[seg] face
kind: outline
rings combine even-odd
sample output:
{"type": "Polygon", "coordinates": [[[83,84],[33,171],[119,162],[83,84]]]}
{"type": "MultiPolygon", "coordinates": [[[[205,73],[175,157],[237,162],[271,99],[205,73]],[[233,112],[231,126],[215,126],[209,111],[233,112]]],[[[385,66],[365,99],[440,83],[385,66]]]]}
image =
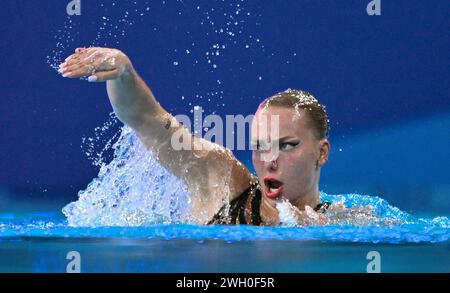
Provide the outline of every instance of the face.
{"type": "Polygon", "coordinates": [[[313,131],[308,124],[309,118],[303,109],[298,110],[275,106],[271,106],[259,110],[255,115],[252,126],[253,164],[263,190],[264,198],[275,205],[277,201],[284,197],[297,207],[305,198],[318,189],[318,185],[320,174],[320,166],[327,162],[329,151],[329,144],[327,139],[318,140],[314,135],[313,131]],[[278,120],[278,132],[275,128],[278,120]]]}

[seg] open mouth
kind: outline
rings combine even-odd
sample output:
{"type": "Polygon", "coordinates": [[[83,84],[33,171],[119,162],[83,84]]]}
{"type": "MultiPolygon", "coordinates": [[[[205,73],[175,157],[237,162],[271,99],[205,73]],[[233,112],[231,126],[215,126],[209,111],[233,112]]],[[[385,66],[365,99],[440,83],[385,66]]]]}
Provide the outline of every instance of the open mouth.
{"type": "Polygon", "coordinates": [[[282,194],[283,190],[283,183],[275,178],[267,177],[264,180],[265,187],[264,189],[266,196],[273,199],[278,197],[282,194]]]}

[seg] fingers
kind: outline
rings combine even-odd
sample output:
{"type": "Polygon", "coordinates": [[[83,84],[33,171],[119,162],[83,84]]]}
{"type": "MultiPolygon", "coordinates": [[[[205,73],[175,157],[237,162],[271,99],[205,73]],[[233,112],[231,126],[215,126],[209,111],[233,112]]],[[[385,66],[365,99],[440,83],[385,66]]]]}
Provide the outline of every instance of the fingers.
{"type": "Polygon", "coordinates": [[[81,60],[83,62],[85,62],[91,63],[95,62],[97,56],[98,57],[100,54],[100,52],[95,50],[96,51],[86,51],[87,58],[86,56],[83,56],[81,60]],[[89,52],[89,56],[88,54],[89,52]]]}
{"type": "Polygon", "coordinates": [[[97,71],[110,71],[117,68],[116,67],[115,60],[116,60],[114,56],[110,55],[110,52],[106,51],[101,52],[97,51],[92,51],[90,55],[83,59],[82,58],[82,62],[84,62],[94,66],[95,67],[97,71]]]}
{"type": "Polygon", "coordinates": [[[71,63],[67,62],[60,65],[60,69],[59,72],[63,74],[66,73],[73,71],[83,66],[83,64],[81,62],[77,61],[78,62],[73,62],[71,63]]]}
{"type": "Polygon", "coordinates": [[[98,47],[87,47],[89,48],[83,47],[79,47],[75,49],[75,53],[82,53],[86,51],[89,51],[93,49],[98,49],[98,47]]]}
{"type": "Polygon", "coordinates": [[[85,50],[87,49],[84,47],[80,47],[82,48],[77,48],[75,49],[75,53],[80,53],[84,51],[85,50]]]}
{"type": "Polygon", "coordinates": [[[100,51],[98,50],[102,48],[94,47],[90,47],[83,50],[78,53],[78,54],[81,60],[82,59],[83,59],[90,54],[95,51],[100,51]]]}
{"type": "Polygon", "coordinates": [[[97,48],[90,47],[92,48],[78,48],[74,51],[77,53],[71,55],[65,59],[65,62],[60,65],[59,71],[63,77],[75,78],[92,75],[95,71],[96,68],[93,63],[94,62],[94,58],[98,53],[97,48]]]}
{"type": "Polygon", "coordinates": [[[79,58],[78,57],[78,55],[77,54],[73,54],[71,55],[65,59],[65,62],[69,62],[71,60],[79,58]]]}
{"type": "Polygon", "coordinates": [[[78,60],[74,60],[72,59],[60,65],[60,67],[58,71],[65,77],[69,76],[69,74],[80,69],[81,68],[85,66],[78,60]]]}
{"type": "Polygon", "coordinates": [[[117,78],[120,74],[121,71],[116,63],[117,54],[117,50],[93,47],[85,48],[80,47],[75,49],[75,53],[66,58],[64,62],[60,66],[59,71],[63,77],[73,78],[88,77],[88,81],[93,82],[98,82],[117,78]]]}
{"type": "Polygon", "coordinates": [[[66,72],[75,69],[76,66],[79,66],[80,60],[78,54],[73,54],[71,55],[64,60],[66,61],[59,65],[59,72],[63,74],[65,70],[66,72]]]}
{"type": "Polygon", "coordinates": [[[65,59],[65,61],[59,66],[62,67],[69,66],[78,63],[80,60],[78,54],[73,54],[71,55],[65,59]]]}
{"type": "Polygon", "coordinates": [[[99,48],[94,47],[90,47],[88,48],[79,48],[75,49],[75,53],[70,55],[70,56],[65,59],[65,62],[73,61],[74,60],[78,60],[86,58],[87,54],[91,54],[90,53],[99,48]]]}
{"type": "MultiPolygon", "coordinates": [[[[94,54],[89,55],[89,57],[84,57],[79,55],[72,57],[68,57],[70,58],[65,60],[67,61],[63,63],[60,66],[60,71],[58,71],[64,75],[64,73],[72,72],[80,68],[87,66],[96,66],[92,63],[96,60],[92,58],[98,53],[96,52],[92,53],[94,54]]],[[[91,67],[94,68],[96,67],[91,67]]]]}
{"type": "Polygon", "coordinates": [[[93,66],[85,65],[80,65],[82,66],[77,66],[71,70],[64,70],[63,68],[63,77],[74,78],[76,78],[88,76],[92,75],[95,71],[93,66]]]}

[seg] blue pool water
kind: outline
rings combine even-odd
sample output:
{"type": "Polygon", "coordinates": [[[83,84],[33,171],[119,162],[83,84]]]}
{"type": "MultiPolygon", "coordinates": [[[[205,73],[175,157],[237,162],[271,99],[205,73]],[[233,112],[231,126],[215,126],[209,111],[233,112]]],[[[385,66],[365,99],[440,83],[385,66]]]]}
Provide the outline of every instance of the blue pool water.
{"type": "Polygon", "coordinates": [[[165,225],[155,225],[143,227],[69,227],[65,219],[58,213],[26,213],[20,214],[2,213],[0,223],[0,272],[65,272],[69,261],[65,258],[70,251],[77,251],[81,255],[81,272],[366,272],[367,261],[367,252],[376,251],[381,254],[381,271],[386,272],[450,272],[450,231],[447,218],[437,218],[433,220],[395,226],[351,226],[347,225],[316,227],[269,227],[233,226],[165,225]]]}

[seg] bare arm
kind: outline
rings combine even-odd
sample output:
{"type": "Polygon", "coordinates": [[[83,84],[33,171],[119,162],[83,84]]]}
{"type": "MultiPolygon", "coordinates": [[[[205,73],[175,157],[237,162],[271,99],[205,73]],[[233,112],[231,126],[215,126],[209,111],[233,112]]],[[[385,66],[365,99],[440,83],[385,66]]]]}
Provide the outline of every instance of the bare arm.
{"type": "MultiPolygon", "coordinates": [[[[118,118],[133,129],[146,147],[155,153],[161,163],[177,176],[185,180],[191,192],[203,198],[218,196],[223,193],[225,187],[229,187],[229,200],[233,199],[249,186],[251,175],[247,168],[236,159],[231,152],[223,147],[203,139],[194,136],[158,103],[151,90],[139,76],[128,57],[119,50],[103,48],[91,48],[87,49],[77,49],[76,53],[68,58],[61,68],[64,76],[73,78],[85,76],[89,76],[90,81],[107,81],[107,91],[112,106],[118,118]],[[175,132],[182,135],[183,140],[189,141],[192,146],[190,150],[174,150],[171,140],[175,132]]],[[[199,203],[197,208],[206,208],[199,203]]]]}

